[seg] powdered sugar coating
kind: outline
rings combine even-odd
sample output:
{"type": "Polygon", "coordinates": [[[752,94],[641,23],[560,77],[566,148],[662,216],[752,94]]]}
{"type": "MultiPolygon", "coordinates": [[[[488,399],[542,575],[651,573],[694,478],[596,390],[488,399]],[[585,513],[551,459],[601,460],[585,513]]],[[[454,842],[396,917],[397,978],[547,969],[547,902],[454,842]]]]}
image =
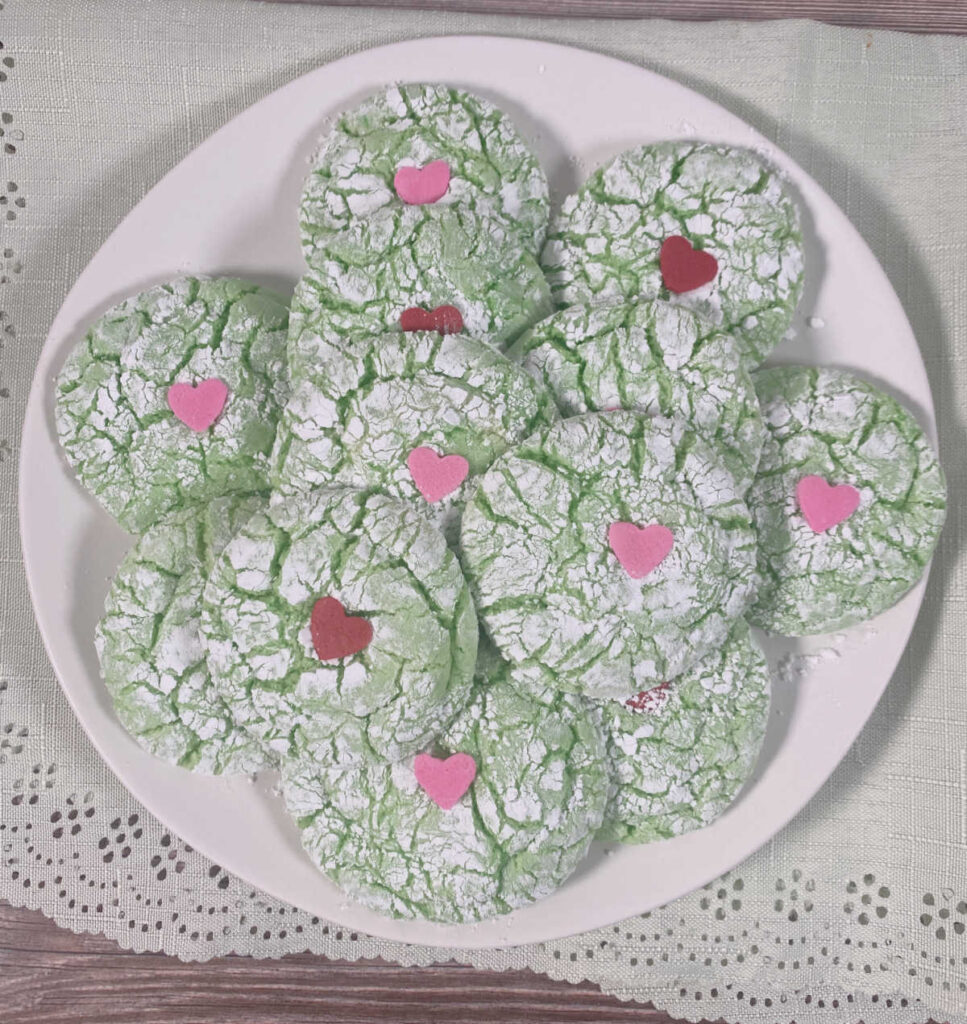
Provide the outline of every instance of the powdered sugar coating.
{"type": "Polygon", "coordinates": [[[248,493],[264,487],[279,409],[287,394],[285,349],[288,309],[282,300],[251,283],[230,279],[179,278],[123,301],[96,321],[66,360],[57,381],[56,425],[61,445],[82,483],[127,530],[140,533],[166,511],[231,493],[248,493]],[[194,384],[213,377],[222,380],[230,391],[224,409],[211,427],[198,433],[178,420],[167,403],[168,388],[175,383],[194,384]]]}
{"type": "Polygon", "coordinates": [[[922,575],[930,559],[945,518],[946,484],[935,453],[911,414],[893,398],[851,372],[831,368],[783,366],[761,371],[754,376],[767,430],[760,466],[749,500],[759,538],[759,565],[764,583],[749,613],[750,622],[774,633],[796,636],[826,632],[869,619],[893,605],[922,575]],[[812,531],[797,505],[796,488],[803,477],[817,475],[833,485],[847,484],[859,490],[861,503],[851,517],[823,532],[812,531]]]}
{"type": "Polygon", "coordinates": [[[369,764],[357,769],[326,771],[306,762],[287,762],[283,771],[285,802],[302,830],[303,843],[316,864],[354,898],[386,915],[463,922],[492,918],[545,896],[559,886],[583,858],[602,819],[611,785],[601,724],[580,698],[559,693],[540,703],[508,682],[509,667],[500,665],[478,681],[471,704],[430,747],[438,758],[462,751],[476,759],[477,774],[469,789],[450,810],[441,810],[417,785],[411,758],[392,765],[369,764]]]}
{"type": "Polygon", "coordinates": [[[496,244],[486,225],[467,210],[449,209],[422,221],[401,243],[365,250],[354,263],[339,256],[320,254],[300,282],[293,297],[289,348],[294,376],[302,370],[301,357],[318,336],[336,342],[347,336],[373,336],[399,330],[402,312],[415,306],[429,311],[441,305],[453,306],[462,314],[464,333],[502,348],[552,309],[548,285],[534,256],[519,248],[506,250],[496,244]]]}
{"type": "Polygon", "coordinates": [[[782,338],[790,324],[802,290],[804,262],[798,212],[778,174],[750,151],[695,142],[665,142],[631,149],[594,173],[579,191],[567,199],[551,227],[542,258],[555,300],[562,306],[638,298],[663,298],[690,308],[736,337],[751,368],[759,364],[782,338]],[[718,262],[718,274],[710,284],[678,295],[665,289],[658,261],[662,243],[671,236],[684,236],[694,247],[710,252],[718,262]]]}
{"type": "Polygon", "coordinates": [[[744,491],[751,485],[765,433],[753,384],[734,340],[687,309],[658,299],[627,305],[603,304],[575,307],[561,311],[533,327],[507,352],[510,358],[520,360],[525,369],[553,395],[563,417],[617,408],[686,419],[704,441],[717,448],[744,491]]]}
{"type": "Polygon", "coordinates": [[[715,454],[682,423],[621,411],[571,418],[539,431],[495,462],[481,480],[464,513],[461,532],[462,556],[482,622],[504,657],[516,664],[533,660],[547,669],[562,689],[594,696],[623,696],[680,673],[727,637],[733,619],[742,613],[756,584],[754,536],[740,488],[715,454]],[[624,520],[641,527],[657,523],[673,531],[675,545],[659,566],[641,579],[633,579],[622,567],[607,543],[610,525],[624,520]]]}
{"type": "Polygon", "coordinates": [[[300,232],[310,264],[326,253],[350,264],[403,243],[442,210],[459,207],[476,215],[484,231],[499,237],[505,250],[524,249],[536,257],[544,240],[548,217],[548,187],[542,168],[507,116],[485,99],[441,84],[397,84],[366,99],[361,105],[341,115],[322,146],[306,183],[300,206],[300,232]],[[401,166],[421,167],[438,160],[446,161],[450,170],[449,186],[444,196],[430,205],[408,205],[400,199],[394,187],[394,177],[401,166]]]}
{"type": "Polygon", "coordinates": [[[748,778],[758,757],[767,724],[771,683],[767,662],[741,619],[726,642],[674,680],[657,690],[622,701],[610,701],[600,705],[616,784],[599,838],[631,843],[648,842],[683,834],[711,823],[731,803],[748,778]]]}
{"type": "Polygon", "coordinates": [[[267,502],[265,498],[232,496],[169,514],[149,529],[126,555],[115,576],[95,638],[104,680],[120,721],[145,749],[166,761],[197,772],[210,774],[254,772],[272,761],[260,745],[235,725],[231,711],[212,686],[199,626],[201,599],[206,579],[214,561],[238,527],[267,502]]]}
{"type": "Polygon", "coordinates": [[[452,537],[475,478],[514,443],[557,415],[548,396],[517,366],[484,343],[464,336],[422,332],[333,340],[324,337],[302,338],[300,371],[284,411],[273,456],[272,478],[277,494],[286,496],[315,486],[337,484],[363,488],[377,488],[412,505],[452,537]],[[468,460],[470,473],[459,488],[431,505],[420,493],[408,467],[408,455],[418,447],[430,447],[439,455],[460,455],[468,460]]]}
{"type": "Polygon", "coordinates": [[[304,756],[324,764],[349,765],[372,759],[394,760],[414,752],[452,719],[468,700],[476,656],[478,632],[474,608],[458,564],[442,537],[417,512],[383,495],[340,489],[321,489],[274,506],[250,519],[227,546],[216,563],[205,590],[201,624],[213,680],[242,726],[280,756],[304,756]],[[368,618],[374,632],[370,643],[355,655],[321,662],[313,646],[309,624],[314,604],[325,596],[339,600],[348,615],[368,618]]]}

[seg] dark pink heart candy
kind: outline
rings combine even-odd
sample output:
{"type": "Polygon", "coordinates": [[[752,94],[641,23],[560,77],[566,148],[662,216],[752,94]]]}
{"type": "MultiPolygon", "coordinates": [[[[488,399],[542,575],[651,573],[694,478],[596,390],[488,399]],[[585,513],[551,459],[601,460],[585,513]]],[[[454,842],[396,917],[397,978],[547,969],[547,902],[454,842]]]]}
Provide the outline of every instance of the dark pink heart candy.
{"type": "Polygon", "coordinates": [[[659,261],[663,281],[667,289],[674,293],[683,293],[694,290],[714,280],[718,271],[718,263],[713,255],[705,251],[695,249],[687,239],[682,236],[671,236],[664,241],[660,250],[659,261]]]}

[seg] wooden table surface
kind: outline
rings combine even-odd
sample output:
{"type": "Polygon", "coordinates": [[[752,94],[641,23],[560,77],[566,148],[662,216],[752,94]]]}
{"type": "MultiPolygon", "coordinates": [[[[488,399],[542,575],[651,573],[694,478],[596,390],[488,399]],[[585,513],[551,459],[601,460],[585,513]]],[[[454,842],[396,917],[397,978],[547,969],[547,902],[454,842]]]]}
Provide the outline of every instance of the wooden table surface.
{"type": "Polygon", "coordinates": [[[306,1024],[532,1024],[669,1024],[670,1018],[647,1007],[606,996],[588,982],[574,987],[528,971],[486,972],[456,965],[410,969],[378,961],[347,963],[302,953],[274,961],[232,957],[189,965],[165,955],[128,953],[103,936],[77,935],[57,927],[39,913],[0,905],[0,1023],[5,1024],[306,1024]]]}
{"type": "Polygon", "coordinates": [[[422,9],[520,15],[631,18],[655,17],[694,21],[728,18],[759,20],[782,18],[810,18],[838,25],[920,32],[967,34],[967,0],[269,0],[273,2],[304,3],[328,3],[332,5],[422,9]]]}
{"type": "MultiPolygon", "coordinates": [[[[129,953],[101,936],[75,935],[54,925],[39,913],[13,908],[0,902],[0,1021],[5,1024],[300,1024],[311,1021],[332,1024],[417,1024],[475,1022],[494,1024],[592,1024],[669,1024],[672,1018],[651,1008],[606,996],[589,983],[573,987],[530,972],[492,973],[454,965],[412,970],[381,962],[344,963],[301,953],[274,962],[228,957],[202,964],[186,964],[162,955],[129,953]]],[[[967,0],[434,0],[328,0],[341,5],[439,9],[508,14],[676,18],[680,19],[810,17],[836,24],[910,31],[967,34],[967,0]]],[[[271,0],[275,2],[315,3],[323,0],[271,0]]]]}

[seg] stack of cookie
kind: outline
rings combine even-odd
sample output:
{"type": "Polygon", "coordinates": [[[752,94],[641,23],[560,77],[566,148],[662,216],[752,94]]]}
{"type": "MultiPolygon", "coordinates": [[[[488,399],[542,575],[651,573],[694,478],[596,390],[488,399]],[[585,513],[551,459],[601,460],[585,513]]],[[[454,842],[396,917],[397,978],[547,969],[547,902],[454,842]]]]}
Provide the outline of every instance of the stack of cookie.
{"type": "Polygon", "coordinates": [[[121,303],[96,323],[66,363],[58,383],[57,431],[79,478],[138,540],[118,570],[96,638],[105,682],[123,723],[148,751],[191,770],[213,773],[279,768],[286,802],[318,867],[360,901],[387,914],[460,922],[496,916],[549,894],[573,871],[596,836],[628,843],[667,838],[709,823],[731,802],[753,769],[768,717],[769,671],[748,624],[794,637],[844,627],[888,608],[920,577],[942,525],[946,492],[938,463],[913,418],[894,400],[848,372],[799,367],[756,368],[789,330],[803,284],[799,215],[779,175],[751,153],[700,143],[648,145],[619,156],[566,201],[548,233],[547,180],[509,118],[490,103],[443,85],[390,87],[338,119],[315,160],[298,213],[307,268],[290,305],[242,281],[179,279],[121,303]]]}

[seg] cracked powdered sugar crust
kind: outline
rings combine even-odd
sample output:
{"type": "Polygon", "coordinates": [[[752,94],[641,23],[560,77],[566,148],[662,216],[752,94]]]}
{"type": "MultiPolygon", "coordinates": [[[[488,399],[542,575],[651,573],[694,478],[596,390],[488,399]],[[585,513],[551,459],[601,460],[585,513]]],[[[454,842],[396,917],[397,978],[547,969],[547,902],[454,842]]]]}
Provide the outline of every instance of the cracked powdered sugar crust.
{"type": "Polygon", "coordinates": [[[684,307],[658,300],[626,305],[602,304],[566,309],[537,324],[508,350],[509,358],[520,360],[525,369],[553,395],[563,417],[618,408],[688,420],[702,438],[719,450],[744,492],[752,483],[765,433],[753,384],[734,340],[684,307]]]}
{"type": "Polygon", "coordinates": [[[619,411],[571,418],[539,431],[497,460],[480,481],[465,510],[461,531],[462,556],[482,622],[503,656],[514,663],[533,661],[548,669],[561,689],[602,697],[622,697],[680,673],[727,638],[733,620],[743,612],[756,586],[754,536],[741,490],[715,453],[680,422],[619,411]],[[658,523],[673,531],[674,545],[662,562],[642,579],[632,579],[609,548],[608,527],[621,520],[642,527],[658,523]]]}
{"type": "Polygon", "coordinates": [[[272,762],[260,745],[236,726],[231,711],[212,686],[199,626],[202,591],[213,563],[237,528],[267,503],[264,496],[232,496],[166,515],[148,530],[124,558],[115,577],[94,637],[104,679],[120,721],[144,749],[169,762],[203,774],[252,773],[272,762]]]}
{"type": "Polygon", "coordinates": [[[912,415],[894,399],[852,373],[838,369],[784,366],[763,370],[754,376],[767,430],[758,476],[748,497],[759,538],[759,564],[764,584],[749,614],[750,622],[774,633],[797,636],[827,632],[869,619],[890,607],[923,575],[945,519],[946,485],[936,455],[912,415]],[[847,519],[822,533],[814,532],[804,520],[796,499],[796,486],[804,476],[820,475],[831,485],[849,484],[860,492],[859,508],[847,519]]]}
{"type": "Polygon", "coordinates": [[[616,785],[598,838],[631,843],[648,842],[683,834],[711,823],[731,803],[751,773],[759,753],[767,724],[771,684],[768,666],[746,623],[740,619],[726,643],[674,680],[626,701],[610,701],[600,705],[616,785]]]}
{"type": "Polygon", "coordinates": [[[323,143],[304,188],[299,210],[300,234],[310,264],[329,254],[342,261],[357,262],[405,243],[422,224],[442,211],[457,207],[475,214],[482,230],[497,238],[508,252],[521,249],[537,257],[545,236],[549,208],[547,180],[539,163],[508,117],[486,100],[440,84],[394,85],[340,116],[323,143]],[[451,169],[448,191],[433,204],[407,205],[395,194],[394,177],[400,166],[421,166],[444,159],[451,169]]]}
{"type": "Polygon", "coordinates": [[[272,479],[278,494],[282,496],[329,483],[378,489],[406,501],[453,537],[466,499],[475,478],[514,443],[557,416],[551,399],[522,369],[484,343],[464,336],[422,332],[333,341],[316,336],[311,350],[303,348],[300,373],[284,410],[274,451],[272,479]],[[461,455],[469,463],[469,475],[455,491],[430,505],[412,479],[406,458],[417,447],[430,447],[440,455],[461,455]]]}
{"type": "Polygon", "coordinates": [[[415,751],[449,722],[468,700],[477,650],[478,626],[465,580],[443,537],[416,512],[384,495],[339,489],[320,489],[257,513],[231,540],[216,563],[204,593],[202,624],[213,681],[235,714],[236,721],[280,756],[304,756],[322,763],[347,765],[373,759],[395,760],[415,751]],[[350,616],[365,617],[373,627],[372,641],[358,653],[336,660],[321,662],[313,646],[309,623],[316,600],[335,597],[350,616]]]}
{"type": "Polygon", "coordinates": [[[306,349],[311,352],[316,336],[337,342],[346,336],[373,336],[400,329],[400,315],[415,306],[429,310],[448,305],[459,310],[467,334],[502,348],[553,309],[547,283],[535,257],[520,248],[501,249],[485,226],[469,211],[457,208],[438,211],[434,216],[423,219],[406,238],[381,250],[367,249],[355,262],[330,254],[315,259],[297,287],[292,302],[289,351],[293,375],[299,374],[306,349]]]}
{"type": "Polygon", "coordinates": [[[789,327],[803,287],[803,254],[798,212],[777,174],[750,151],[698,143],[666,142],[630,150],[593,174],[578,193],[568,198],[552,225],[542,259],[555,299],[562,307],[595,301],[661,297],[688,307],[735,336],[751,368],[759,364],[779,342],[789,327]],[[718,274],[711,283],[682,294],[671,294],[663,285],[658,255],[665,238],[682,235],[695,247],[709,251],[718,261],[718,274]]]}
{"type": "Polygon", "coordinates": [[[82,483],[128,531],[139,533],[167,511],[230,493],[248,493],[264,488],[278,413],[287,393],[285,349],[288,311],[282,300],[250,283],[231,279],[180,278],[125,300],[96,321],[68,357],[57,380],[56,422],[59,441],[82,483]],[[167,403],[168,388],[178,382],[193,384],[215,377],[227,384],[229,395],[221,415],[209,429],[197,433],[178,420],[167,403]]]}
{"type": "Polygon", "coordinates": [[[469,707],[427,749],[438,758],[462,752],[474,757],[477,773],[468,790],[450,810],[444,810],[431,801],[416,781],[412,759],[389,765],[371,764],[352,770],[325,770],[304,761],[288,761],[283,768],[285,803],[301,828],[304,845],[317,866],[356,899],[386,915],[446,921],[475,921],[494,917],[548,895],[562,884],[584,857],[601,821],[611,788],[604,736],[597,718],[579,697],[545,690],[543,701],[532,698],[509,679],[516,671],[497,659],[482,657],[488,669],[480,675],[469,707]]]}

